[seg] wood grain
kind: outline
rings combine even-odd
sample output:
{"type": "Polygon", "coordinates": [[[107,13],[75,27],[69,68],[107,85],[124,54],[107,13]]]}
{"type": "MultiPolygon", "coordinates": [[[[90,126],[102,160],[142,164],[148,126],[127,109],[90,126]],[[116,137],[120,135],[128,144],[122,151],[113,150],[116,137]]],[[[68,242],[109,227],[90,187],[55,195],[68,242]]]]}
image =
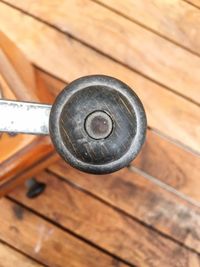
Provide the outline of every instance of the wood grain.
{"type": "Polygon", "coordinates": [[[174,192],[154,181],[147,179],[141,175],[127,170],[127,169],[108,175],[98,176],[81,173],[68,166],[63,162],[58,162],[60,163],[49,167],[52,172],[71,182],[77,186],[106,201],[117,208],[123,210],[132,216],[169,236],[174,239],[199,252],[200,252],[200,244],[199,240],[200,234],[198,230],[200,226],[200,205],[196,206],[174,192]]]}
{"type": "Polygon", "coordinates": [[[182,46],[200,55],[200,37],[199,39],[200,31],[200,11],[196,8],[188,3],[181,0],[172,1],[152,0],[143,0],[139,1],[135,0],[128,0],[124,1],[122,0],[117,1],[111,0],[97,0],[97,2],[103,4],[109,8],[118,12],[124,16],[143,25],[149,29],[167,38],[181,46],[182,46]]]}
{"type": "Polygon", "coordinates": [[[0,32],[0,47],[3,53],[5,53],[1,59],[1,65],[0,71],[3,75],[10,88],[18,99],[23,100],[30,101],[32,97],[32,99],[38,100],[38,95],[37,97],[36,89],[35,76],[33,67],[28,60],[24,55],[8,37],[2,32],[0,32]],[[27,95],[27,87],[30,93],[27,95]]]}
{"type": "MultiPolygon", "coordinates": [[[[96,3],[89,0],[62,1],[54,0],[50,2],[48,0],[42,1],[29,0],[25,2],[22,0],[17,1],[11,0],[4,1],[9,3],[23,10],[56,27],[62,31],[75,36],[79,39],[136,70],[142,73],[146,76],[158,82],[191,99],[196,102],[200,103],[200,95],[199,91],[200,77],[198,71],[200,67],[200,59],[199,57],[164,39],[133,22],[111,11],[96,3]],[[98,40],[100,35],[103,41],[98,40]]],[[[199,36],[195,29],[199,27],[200,16],[197,9],[190,11],[193,7],[189,6],[190,10],[181,10],[181,25],[185,25],[190,32],[194,24],[195,26],[192,35],[199,36]],[[191,26],[191,16],[194,22],[191,26]],[[185,20],[187,20],[189,25],[187,26],[185,20]]],[[[10,12],[3,12],[3,25],[6,21],[6,27],[8,31],[13,30],[9,27],[13,24],[11,20],[7,21],[7,16],[10,12]]],[[[167,18],[167,23],[166,27],[172,32],[178,32],[175,27],[169,25],[171,20],[167,18]]],[[[150,4],[145,6],[148,14],[152,11],[149,7],[150,4]]],[[[179,26],[179,31],[184,35],[183,29],[179,26]]],[[[175,6],[179,8],[177,1],[173,1],[175,6]]],[[[168,1],[170,7],[174,10],[172,3],[168,1]]],[[[171,12],[171,16],[176,17],[176,13],[171,12]]],[[[164,6],[163,1],[160,1],[160,5],[164,6]]],[[[163,20],[163,15],[157,12],[163,20]]],[[[144,22],[144,15],[140,17],[144,22]]],[[[20,25],[19,19],[16,23],[20,25]]],[[[186,34],[185,39],[189,39],[186,34]]],[[[15,19],[11,16],[13,21],[15,19]]]]}
{"type": "Polygon", "coordinates": [[[51,143],[50,142],[49,138],[39,138],[36,139],[26,147],[22,149],[10,158],[9,158],[1,164],[0,175],[1,179],[0,180],[0,197],[6,194],[11,190],[17,185],[24,182],[28,178],[32,177],[39,172],[49,165],[56,162],[59,156],[55,153],[51,143]]]}
{"type": "Polygon", "coordinates": [[[58,267],[67,266],[78,267],[82,266],[86,267],[91,266],[97,267],[108,266],[112,267],[116,266],[125,267],[126,265],[92,247],[81,241],[64,231],[54,225],[47,222],[43,219],[35,215],[24,208],[6,199],[1,199],[0,202],[1,211],[0,218],[1,232],[0,239],[8,243],[19,250],[46,265],[53,267],[58,267]]]}
{"type": "Polygon", "coordinates": [[[13,97],[10,99],[16,99],[26,101],[32,101],[39,102],[52,103],[53,99],[50,95],[46,87],[42,84],[42,79],[35,74],[35,69],[25,56],[7,36],[0,31],[0,72],[8,86],[10,91],[12,91],[13,97]]]}
{"type": "MultiPolygon", "coordinates": [[[[0,31],[0,74],[1,96],[4,98],[18,100],[16,99],[27,101],[51,103],[55,97],[48,93],[48,88],[43,82],[40,76],[37,76],[34,68],[19,49],[0,31]]],[[[36,162],[39,164],[41,160],[45,158],[52,153],[54,149],[49,138],[43,136],[43,138],[31,135],[17,135],[13,136],[6,134],[2,134],[0,142],[1,153],[0,158],[1,163],[0,166],[0,194],[1,196],[10,190],[15,185],[19,183],[19,181],[24,181],[24,171],[28,171],[31,176],[30,169],[36,162]]],[[[45,167],[43,162],[42,166],[45,167]]]]}
{"type": "MultiPolygon", "coordinates": [[[[195,200],[200,201],[199,189],[200,185],[199,175],[200,171],[200,157],[188,151],[181,146],[177,146],[176,143],[171,142],[167,139],[151,130],[148,129],[148,133],[147,135],[146,142],[141,152],[137,158],[132,162],[132,165],[147,173],[148,174],[157,178],[178,190],[179,191],[189,196],[195,200]]],[[[58,94],[65,85],[66,84],[39,70],[37,70],[37,74],[40,75],[43,80],[50,90],[54,93],[58,94]]]]}
{"type": "Polygon", "coordinates": [[[54,220],[59,224],[82,237],[94,243],[100,247],[137,266],[185,266],[190,266],[194,267],[199,266],[199,257],[195,254],[164,237],[151,229],[146,227],[122,213],[117,211],[93,197],[86,194],[80,190],[53,176],[42,172],[37,178],[47,184],[47,188],[44,194],[34,201],[26,198],[24,192],[25,188],[21,187],[12,192],[11,197],[52,220],[54,220]],[[192,265],[192,258],[195,258],[195,265],[192,265]],[[179,253],[176,253],[178,249],[179,253]]]}
{"type": "Polygon", "coordinates": [[[130,85],[136,92],[143,101],[147,114],[149,126],[158,130],[173,139],[186,145],[196,151],[200,152],[200,145],[199,141],[200,135],[199,126],[200,116],[199,107],[172,93],[166,90],[137,74],[82,45],[69,37],[26,15],[3,4],[0,4],[0,15],[2,15],[2,21],[1,26],[9,35],[11,39],[17,43],[26,54],[32,62],[44,69],[48,72],[68,82],[78,77],[90,74],[98,73],[110,75],[120,79],[130,85]]]}
{"type": "Polygon", "coordinates": [[[48,165],[56,161],[57,157],[56,155],[50,160],[41,163],[40,161],[45,159],[54,152],[54,148],[49,137],[39,137],[23,135],[10,136],[6,134],[2,134],[0,141],[1,154],[0,161],[1,159],[0,169],[0,196],[4,195],[18,184],[26,179],[27,179],[27,174],[29,174],[29,177],[40,171],[48,165]],[[36,168],[33,167],[37,164],[36,168]]]}
{"type": "Polygon", "coordinates": [[[44,266],[38,263],[37,263],[21,254],[20,253],[4,244],[0,243],[0,267],[10,267],[17,266],[34,267],[41,267],[44,266]]]}
{"type": "Polygon", "coordinates": [[[184,0],[184,1],[192,4],[197,7],[200,7],[200,3],[199,0],[184,0]]]}
{"type": "Polygon", "coordinates": [[[200,181],[199,177],[200,171],[200,157],[188,151],[182,147],[178,146],[174,143],[169,141],[153,131],[149,130],[147,136],[146,141],[138,157],[132,162],[132,166],[134,166],[138,168],[144,172],[158,179],[171,186],[177,190],[197,201],[200,201],[200,193],[199,195],[200,181]]]}

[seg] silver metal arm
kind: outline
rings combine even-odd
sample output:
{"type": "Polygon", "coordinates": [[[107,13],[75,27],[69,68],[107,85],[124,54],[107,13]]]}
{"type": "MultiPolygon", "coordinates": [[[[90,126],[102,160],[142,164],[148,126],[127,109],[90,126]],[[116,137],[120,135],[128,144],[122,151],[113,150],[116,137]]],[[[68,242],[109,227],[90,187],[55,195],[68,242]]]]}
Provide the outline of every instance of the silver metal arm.
{"type": "Polygon", "coordinates": [[[49,118],[52,105],[40,104],[36,103],[24,102],[5,100],[0,99],[0,132],[23,133],[28,134],[45,135],[49,134],[49,118]]]}

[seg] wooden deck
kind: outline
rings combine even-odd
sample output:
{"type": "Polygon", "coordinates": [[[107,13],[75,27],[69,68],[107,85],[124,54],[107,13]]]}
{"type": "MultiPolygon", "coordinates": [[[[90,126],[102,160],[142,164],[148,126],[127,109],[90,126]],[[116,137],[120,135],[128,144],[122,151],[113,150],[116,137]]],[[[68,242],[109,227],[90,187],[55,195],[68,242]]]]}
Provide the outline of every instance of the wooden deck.
{"type": "Polygon", "coordinates": [[[124,267],[128,266],[157,267],[200,267],[200,261],[200,0],[180,0],[172,1],[162,0],[82,0],[63,1],[53,0],[0,0],[0,28],[26,55],[29,60],[34,64],[35,72],[44,79],[46,85],[53,94],[58,93],[67,83],[80,76],[97,73],[110,75],[119,78],[134,88],[144,104],[148,119],[148,131],[146,143],[138,158],[127,168],[113,174],[100,176],[90,175],[76,171],[61,160],[39,174],[37,178],[47,184],[45,192],[36,199],[27,199],[25,186],[20,186],[6,197],[0,200],[0,267],[26,266],[71,267],[124,267]]]}

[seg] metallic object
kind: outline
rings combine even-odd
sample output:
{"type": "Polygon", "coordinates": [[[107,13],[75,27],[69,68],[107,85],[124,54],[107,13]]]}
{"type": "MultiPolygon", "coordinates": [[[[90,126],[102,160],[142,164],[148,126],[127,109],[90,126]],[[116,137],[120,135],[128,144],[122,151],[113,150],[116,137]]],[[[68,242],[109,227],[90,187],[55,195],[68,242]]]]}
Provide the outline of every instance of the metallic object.
{"type": "Polygon", "coordinates": [[[44,192],[45,188],[46,188],[46,184],[38,181],[34,177],[26,181],[26,186],[28,190],[27,191],[26,196],[29,198],[35,198],[44,192]]]}
{"type": "Polygon", "coordinates": [[[35,134],[44,135],[49,134],[49,118],[51,107],[50,105],[46,105],[42,104],[14,101],[4,100],[0,100],[0,132],[7,132],[20,133],[35,134]]]}
{"type": "Polygon", "coordinates": [[[9,132],[35,134],[50,134],[51,139],[57,151],[65,161],[69,162],[73,166],[83,171],[98,174],[110,173],[128,165],[138,154],[145,140],[147,122],[145,112],[141,102],[132,89],[122,82],[114,78],[102,75],[93,75],[80,78],[71,83],[59,94],[54,103],[53,106],[40,104],[14,101],[0,100],[0,132],[9,132]]]}

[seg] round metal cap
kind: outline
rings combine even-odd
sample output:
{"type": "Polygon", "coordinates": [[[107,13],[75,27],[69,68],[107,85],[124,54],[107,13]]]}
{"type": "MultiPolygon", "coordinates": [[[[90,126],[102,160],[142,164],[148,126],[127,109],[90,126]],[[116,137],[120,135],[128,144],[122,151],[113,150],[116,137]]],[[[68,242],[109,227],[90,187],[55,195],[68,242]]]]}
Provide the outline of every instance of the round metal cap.
{"type": "Polygon", "coordinates": [[[110,116],[104,111],[95,111],[90,114],[89,114],[85,120],[85,127],[86,131],[90,137],[96,140],[108,138],[107,137],[111,134],[113,126],[113,122],[110,116]]]}
{"type": "Polygon", "coordinates": [[[51,139],[60,155],[73,166],[81,170],[89,173],[102,174],[116,171],[128,165],[136,156],[139,152],[145,140],[146,128],[147,125],[145,112],[141,102],[132,89],[122,82],[112,77],[101,75],[93,75],[80,78],[74,81],[64,88],[57,98],[51,110],[49,127],[51,139]]]}

